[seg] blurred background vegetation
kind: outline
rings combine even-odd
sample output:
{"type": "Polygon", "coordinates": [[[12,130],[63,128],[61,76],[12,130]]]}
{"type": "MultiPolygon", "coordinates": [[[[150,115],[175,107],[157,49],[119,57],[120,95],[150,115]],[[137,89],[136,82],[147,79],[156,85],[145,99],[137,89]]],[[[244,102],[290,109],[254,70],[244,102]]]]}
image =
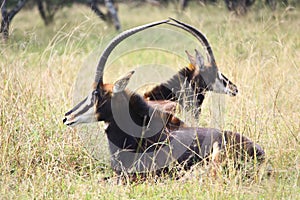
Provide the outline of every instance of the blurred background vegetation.
{"type": "Polygon", "coordinates": [[[16,14],[22,9],[32,9],[36,6],[38,7],[39,13],[43,20],[46,25],[53,22],[55,14],[64,7],[69,6],[69,7],[75,4],[82,4],[88,6],[103,20],[109,23],[114,24],[116,30],[121,30],[121,25],[118,16],[118,3],[125,3],[130,4],[133,6],[139,6],[143,4],[149,4],[161,7],[165,7],[171,4],[175,5],[179,11],[184,11],[190,4],[199,3],[195,6],[204,6],[208,4],[216,6],[221,6],[221,1],[225,7],[226,6],[228,10],[233,12],[237,15],[245,15],[250,8],[255,5],[257,7],[261,8],[265,6],[269,7],[273,12],[278,7],[294,7],[300,2],[297,0],[223,0],[200,0],[196,1],[186,0],[133,0],[126,1],[106,0],[68,0],[64,1],[56,0],[13,0],[9,1],[5,0],[2,0],[1,5],[1,11],[2,17],[0,33],[1,31],[3,34],[3,38],[6,39],[8,38],[9,30],[9,25],[16,14]],[[99,9],[98,5],[105,5],[107,9],[107,12],[104,12],[99,9]]]}

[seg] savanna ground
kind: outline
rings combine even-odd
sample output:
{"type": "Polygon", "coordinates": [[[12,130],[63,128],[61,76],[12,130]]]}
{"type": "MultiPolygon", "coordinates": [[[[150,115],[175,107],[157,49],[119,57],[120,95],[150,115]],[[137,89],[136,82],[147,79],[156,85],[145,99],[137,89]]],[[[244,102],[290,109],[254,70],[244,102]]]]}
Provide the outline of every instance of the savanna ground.
{"type": "MultiPolygon", "coordinates": [[[[200,167],[198,172],[179,180],[164,178],[155,181],[150,179],[141,183],[127,183],[119,185],[113,180],[115,176],[109,166],[107,146],[103,132],[103,124],[99,125],[103,159],[95,160],[86,147],[86,142],[81,140],[76,130],[67,127],[62,124],[64,113],[73,106],[74,85],[78,73],[91,53],[101,45],[107,44],[106,35],[111,37],[117,34],[113,28],[109,27],[95,16],[89,9],[83,6],[75,6],[61,10],[56,16],[54,24],[45,27],[37,11],[22,10],[11,23],[11,35],[9,41],[1,43],[0,107],[1,111],[0,136],[0,199],[99,199],[216,199],[300,199],[300,133],[300,86],[299,82],[300,78],[300,12],[299,8],[287,10],[280,7],[275,13],[267,9],[259,9],[255,7],[245,17],[237,17],[226,10],[224,6],[190,6],[185,13],[178,13],[173,6],[162,9],[148,6],[135,8],[123,4],[119,6],[121,23],[125,29],[171,16],[196,26],[206,34],[213,48],[221,71],[239,87],[240,93],[235,97],[225,97],[224,129],[240,132],[257,142],[265,149],[267,165],[262,166],[262,172],[250,178],[243,177],[244,173],[237,171],[226,173],[220,172],[215,178],[200,167]],[[265,173],[272,166],[273,174],[268,177],[265,173]],[[110,180],[103,182],[103,177],[114,177],[110,180]]],[[[209,127],[210,105],[211,97],[206,99],[199,125],[209,127]]],[[[117,77],[128,71],[135,61],[128,58],[121,71],[108,71],[105,77],[117,77]]],[[[170,59],[168,64],[180,68],[175,60],[170,59]]],[[[87,82],[91,85],[93,80],[91,75],[87,82]]]]}

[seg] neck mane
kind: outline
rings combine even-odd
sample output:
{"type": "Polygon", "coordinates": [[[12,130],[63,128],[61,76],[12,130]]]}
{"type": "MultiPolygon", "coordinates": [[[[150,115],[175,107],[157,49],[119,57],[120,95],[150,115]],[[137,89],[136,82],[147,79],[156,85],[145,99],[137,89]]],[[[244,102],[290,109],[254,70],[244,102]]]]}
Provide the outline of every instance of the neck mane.
{"type": "Polygon", "coordinates": [[[142,152],[154,143],[158,142],[166,137],[165,131],[167,131],[166,126],[171,116],[171,114],[156,110],[149,106],[147,104],[141,96],[135,93],[125,91],[113,95],[112,99],[112,103],[113,117],[107,122],[108,126],[106,130],[106,133],[110,143],[110,149],[112,154],[117,151],[126,149],[137,152],[142,152]]]}

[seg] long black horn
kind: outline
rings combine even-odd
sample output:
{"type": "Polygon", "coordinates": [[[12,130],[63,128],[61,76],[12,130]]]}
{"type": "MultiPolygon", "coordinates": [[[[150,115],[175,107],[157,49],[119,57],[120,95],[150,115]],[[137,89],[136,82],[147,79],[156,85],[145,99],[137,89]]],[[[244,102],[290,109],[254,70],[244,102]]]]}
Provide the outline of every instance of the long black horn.
{"type": "Polygon", "coordinates": [[[170,20],[162,20],[164,21],[160,21],[147,24],[130,29],[121,33],[112,40],[103,51],[101,56],[96,70],[95,81],[98,85],[104,84],[103,83],[103,73],[106,62],[108,57],[112,51],[120,42],[134,34],[141,31],[146,29],[152,27],[165,23],[166,23],[170,20]]]}
{"type": "Polygon", "coordinates": [[[194,27],[188,24],[186,24],[175,19],[171,18],[169,18],[173,21],[177,23],[178,24],[171,23],[169,22],[168,24],[181,28],[189,32],[196,37],[205,48],[207,52],[210,59],[211,65],[215,67],[217,66],[216,63],[214,55],[211,47],[207,39],[203,33],[202,33],[194,27]]]}

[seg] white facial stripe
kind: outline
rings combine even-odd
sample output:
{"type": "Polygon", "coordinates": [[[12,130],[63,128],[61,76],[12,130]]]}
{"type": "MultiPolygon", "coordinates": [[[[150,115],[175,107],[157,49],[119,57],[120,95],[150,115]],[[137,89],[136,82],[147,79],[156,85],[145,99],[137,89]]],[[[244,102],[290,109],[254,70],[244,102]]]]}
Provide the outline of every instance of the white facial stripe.
{"type": "Polygon", "coordinates": [[[224,80],[221,72],[219,70],[218,72],[218,76],[220,80],[224,80]]]}
{"type": "Polygon", "coordinates": [[[93,106],[89,108],[89,110],[84,113],[83,114],[76,117],[79,124],[80,123],[88,123],[97,121],[95,113],[95,110],[93,106]]]}
{"type": "MultiPolygon", "coordinates": [[[[92,102],[92,95],[93,97],[92,93],[90,94],[89,94],[85,102],[81,104],[80,108],[79,106],[76,110],[74,110],[72,114],[75,116],[79,115],[82,111],[86,110],[92,103],[91,100],[92,102]]],[[[93,107],[92,105],[91,107],[93,107]]]]}
{"type": "Polygon", "coordinates": [[[67,116],[67,119],[65,123],[67,125],[74,126],[81,123],[89,123],[96,122],[97,120],[94,109],[92,106],[91,108],[87,110],[87,111],[82,114],[75,117],[72,116],[74,115],[67,116]]]}
{"type": "Polygon", "coordinates": [[[95,112],[94,106],[92,101],[93,95],[93,93],[91,93],[87,98],[85,102],[84,102],[75,110],[68,116],[66,116],[67,120],[66,120],[65,124],[72,126],[73,126],[80,123],[88,123],[97,121],[96,117],[95,112]]]}
{"type": "Polygon", "coordinates": [[[221,72],[219,70],[218,73],[218,78],[213,85],[213,91],[219,93],[224,94],[233,95],[232,92],[228,86],[229,86],[229,84],[227,80],[223,77],[221,72]],[[224,82],[224,80],[227,83],[225,87],[224,82]]]}
{"type": "Polygon", "coordinates": [[[224,89],[224,93],[227,94],[232,95],[232,94],[228,87],[227,87],[224,89]]]}

